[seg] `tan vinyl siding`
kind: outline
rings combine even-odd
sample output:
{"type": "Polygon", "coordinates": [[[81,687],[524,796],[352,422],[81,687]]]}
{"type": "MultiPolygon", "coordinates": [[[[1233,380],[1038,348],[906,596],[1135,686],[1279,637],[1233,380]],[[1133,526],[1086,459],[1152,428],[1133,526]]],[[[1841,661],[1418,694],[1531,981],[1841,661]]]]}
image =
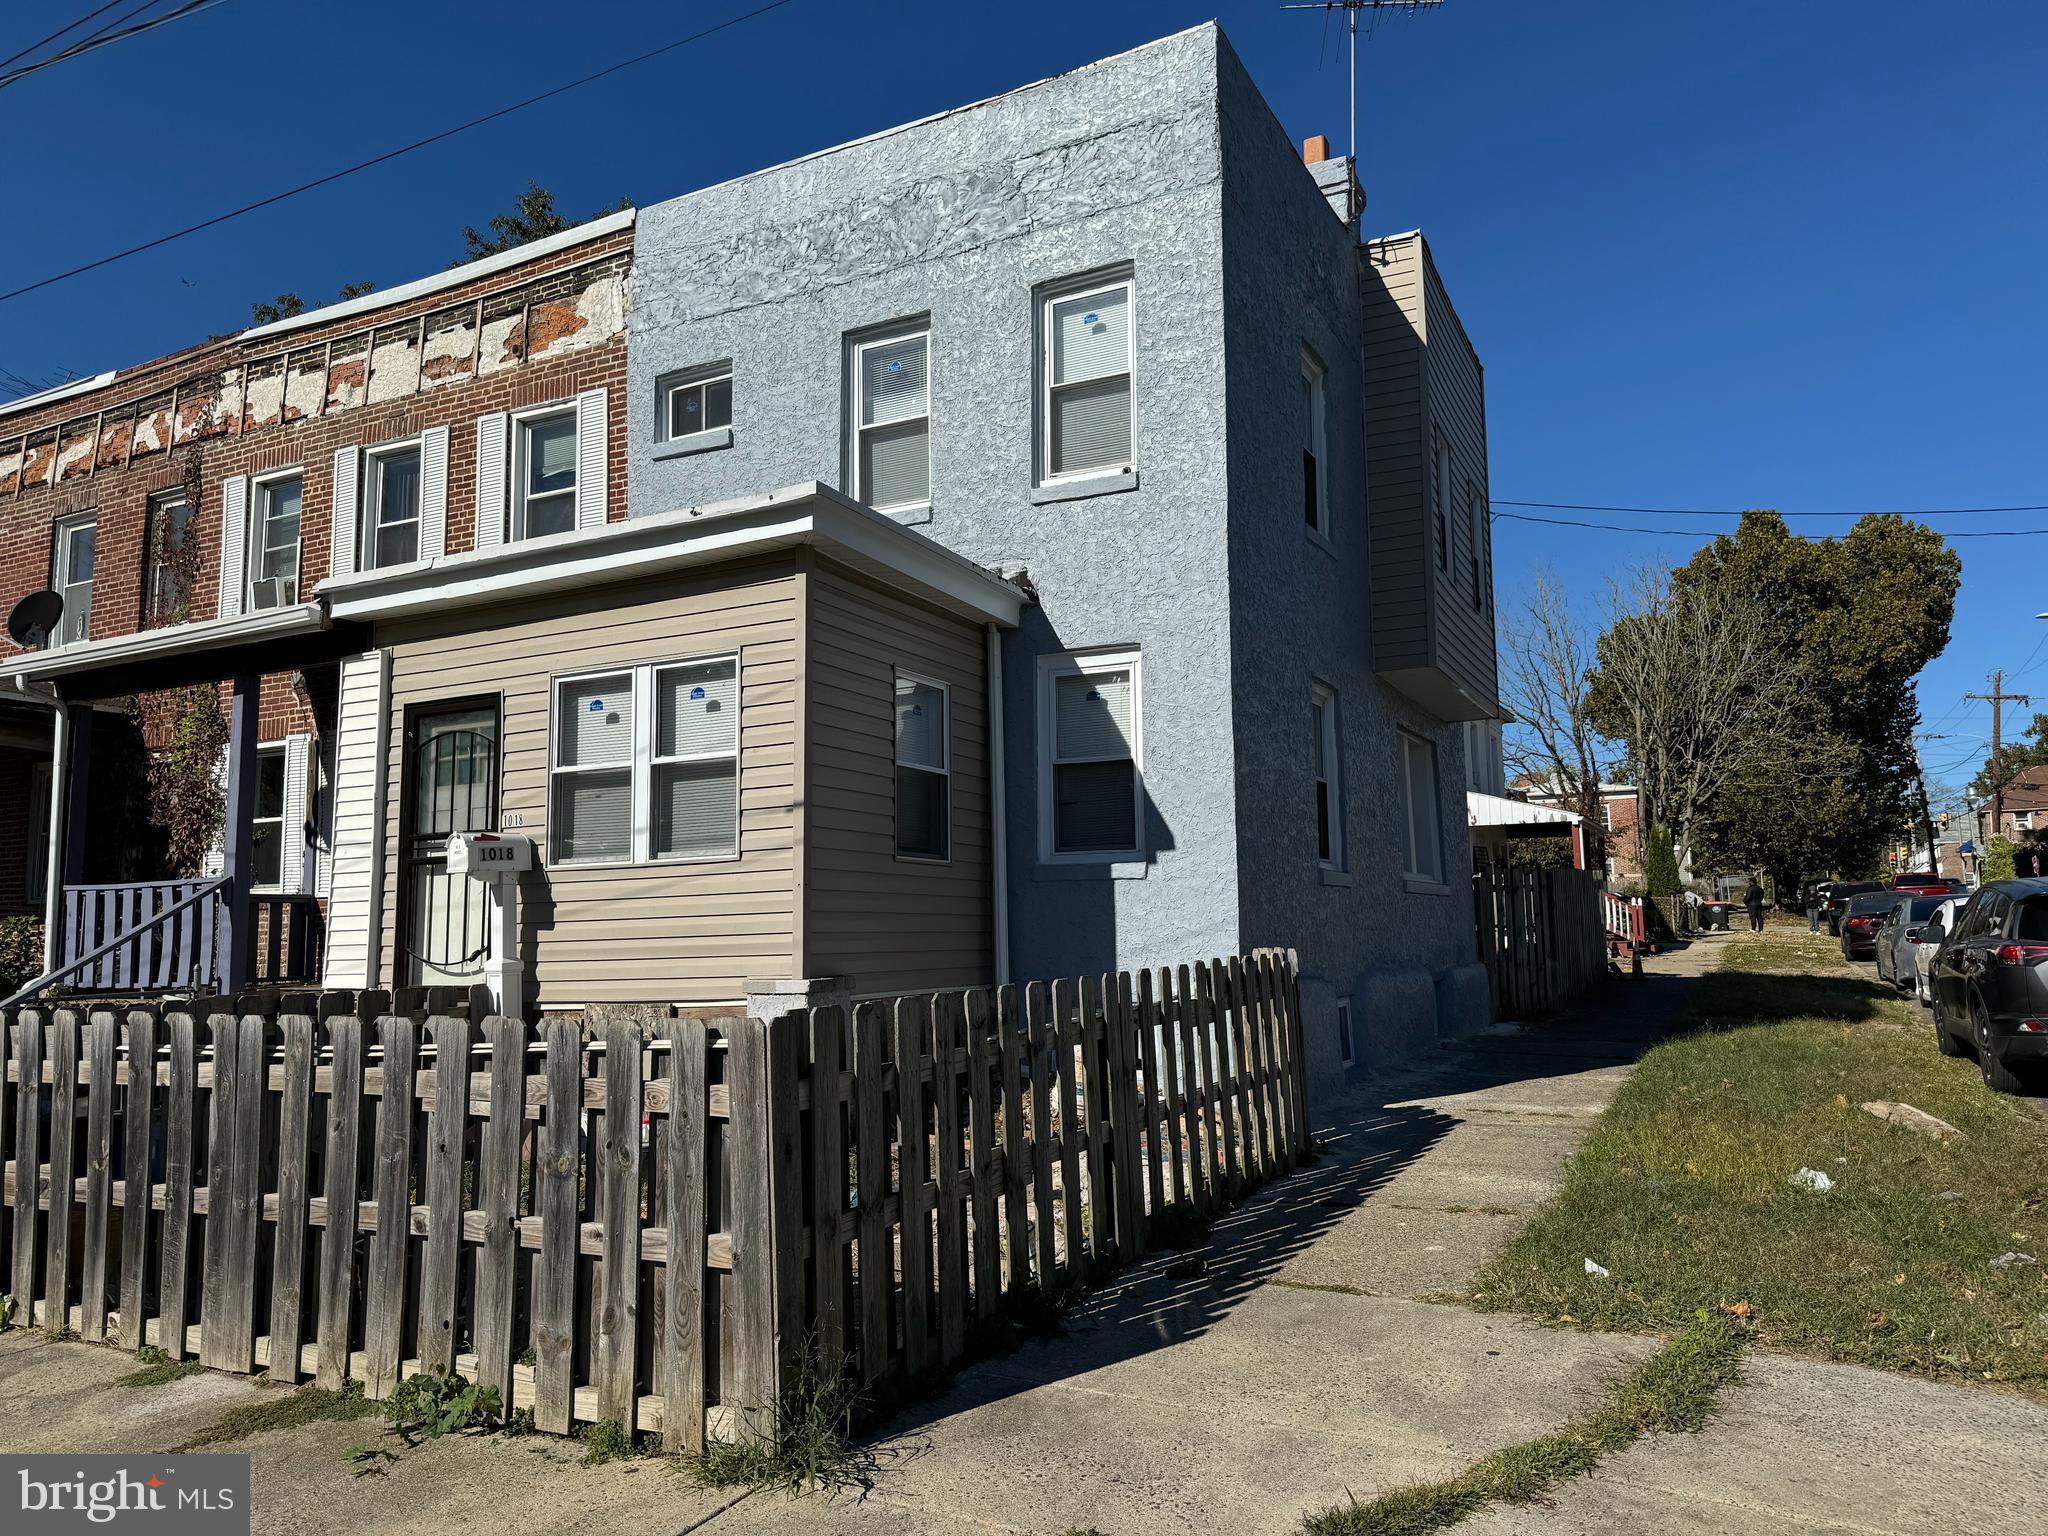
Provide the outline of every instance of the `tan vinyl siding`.
{"type": "Polygon", "coordinates": [[[804,936],[809,974],[850,976],[858,996],[984,984],[992,979],[989,780],[984,631],[823,561],[811,576],[806,626],[810,699],[805,725],[808,795],[804,882],[804,936]],[[895,852],[895,676],[898,668],[945,684],[950,692],[951,858],[943,863],[899,859],[895,852]]]}
{"type": "Polygon", "coordinates": [[[1429,455],[1422,406],[1422,255],[1419,235],[1366,245],[1362,265],[1373,644],[1375,669],[1385,672],[1430,664],[1430,605],[1435,593],[1427,467],[1429,455]]]}
{"type": "Polygon", "coordinates": [[[1490,561],[1490,524],[1482,510],[1476,544],[1466,516],[1465,497],[1468,483],[1476,486],[1482,509],[1488,494],[1483,372],[1425,244],[1422,248],[1423,278],[1425,396],[1432,430],[1442,432],[1451,445],[1453,483],[1449,490],[1450,570],[1439,573],[1436,641],[1438,666],[1455,678],[1467,694],[1490,707],[1498,697],[1490,561]],[[1476,552],[1480,566],[1482,603],[1474,606],[1471,559],[1476,552]]]}
{"type": "Polygon", "coordinates": [[[733,653],[740,657],[740,854],[729,860],[544,868],[522,882],[522,935],[534,1008],[563,1011],[603,1003],[703,1004],[738,1000],[746,978],[798,976],[798,926],[800,616],[804,579],[795,560],[782,560],[704,574],[675,576],[383,629],[379,638],[392,651],[389,848],[384,916],[387,958],[395,956],[401,741],[407,707],[494,694],[502,710],[501,826],[536,840],[539,864],[547,866],[551,678],[598,669],[733,653]]]}

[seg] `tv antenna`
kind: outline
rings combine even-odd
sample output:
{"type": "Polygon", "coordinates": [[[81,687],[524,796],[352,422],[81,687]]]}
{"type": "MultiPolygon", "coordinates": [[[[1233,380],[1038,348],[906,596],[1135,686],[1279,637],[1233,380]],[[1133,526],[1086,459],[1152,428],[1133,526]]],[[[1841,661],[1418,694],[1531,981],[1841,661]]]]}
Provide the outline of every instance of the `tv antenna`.
{"type": "Polygon", "coordinates": [[[1286,3],[1280,7],[1285,10],[1307,11],[1320,10],[1325,12],[1340,11],[1346,13],[1348,23],[1350,88],[1349,95],[1350,136],[1348,154],[1354,169],[1357,162],[1357,76],[1356,65],[1359,16],[1361,12],[1377,13],[1397,10],[1411,13],[1441,5],[1443,0],[1315,0],[1315,3],[1286,3]]]}

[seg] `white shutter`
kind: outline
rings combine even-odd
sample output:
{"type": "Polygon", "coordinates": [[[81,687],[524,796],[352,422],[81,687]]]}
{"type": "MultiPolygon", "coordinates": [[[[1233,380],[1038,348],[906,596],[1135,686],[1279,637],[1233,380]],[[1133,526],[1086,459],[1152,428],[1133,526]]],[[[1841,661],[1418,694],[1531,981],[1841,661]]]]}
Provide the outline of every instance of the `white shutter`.
{"type": "Polygon", "coordinates": [[[495,412],[479,417],[477,423],[477,460],[475,472],[475,529],[473,547],[478,550],[501,546],[505,540],[509,425],[508,413],[495,412]]]}
{"type": "Polygon", "coordinates": [[[449,451],[449,429],[444,425],[428,429],[422,436],[421,451],[420,525],[418,554],[421,559],[437,559],[446,554],[447,494],[449,451]]]}
{"type": "MultiPolygon", "coordinates": [[[[202,860],[200,875],[205,879],[219,878],[225,871],[224,845],[225,825],[216,827],[202,860]]],[[[217,756],[214,768],[214,779],[217,792],[225,805],[227,774],[227,754],[224,746],[217,756]]]]}
{"type": "Polygon", "coordinates": [[[245,540],[247,530],[249,481],[247,476],[233,476],[224,481],[223,488],[217,612],[220,618],[238,617],[242,611],[246,585],[245,540]]]}
{"type": "Polygon", "coordinates": [[[321,742],[315,754],[314,810],[317,844],[314,895],[326,900],[332,889],[334,806],[334,744],[331,738],[321,742]]]}
{"type": "Polygon", "coordinates": [[[307,798],[310,737],[292,734],[286,741],[281,835],[280,890],[287,894],[302,894],[305,889],[305,851],[304,825],[307,818],[307,798]]]}
{"type": "Polygon", "coordinates": [[[360,541],[360,482],[361,450],[356,444],[335,450],[333,470],[333,498],[330,531],[330,574],[336,578],[353,574],[357,568],[360,541]]]}
{"type": "Polygon", "coordinates": [[[576,509],[575,522],[578,529],[602,526],[607,520],[607,482],[608,392],[604,387],[581,392],[577,398],[577,474],[575,495],[576,509]]]}
{"type": "Polygon", "coordinates": [[[373,651],[341,660],[335,739],[330,841],[332,852],[323,983],[331,987],[360,988],[370,986],[379,974],[378,954],[382,916],[382,865],[389,692],[388,653],[373,651]]]}

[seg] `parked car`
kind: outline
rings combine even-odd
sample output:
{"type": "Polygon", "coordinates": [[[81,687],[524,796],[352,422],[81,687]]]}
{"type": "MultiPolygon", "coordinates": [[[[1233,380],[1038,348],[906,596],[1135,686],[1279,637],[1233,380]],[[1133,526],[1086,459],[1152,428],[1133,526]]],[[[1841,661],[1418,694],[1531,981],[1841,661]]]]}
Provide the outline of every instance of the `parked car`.
{"type": "Polygon", "coordinates": [[[1919,894],[1905,893],[1885,915],[1875,933],[1875,958],[1878,977],[1909,993],[1917,993],[1920,985],[1917,952],[1923,941],[1925,922],[1952,898],[1939,893],[1919,894]]]}
{"type": "Polygon", "coordinates": [[[2048,1057],[2048,878],[1992,882],[1980,888],[1962,909],[1931,967],[1933,1019],[1937,1043],[1943,1054],[1957,1057],[1974,1048],[1986,1084],[1996,1092],[2021,1092],[2025,1075],[2037,1070],[2048,1057]]]}
{"type": "Polygon", "coordinates": [[[1828,889],[1824,917],[1829,933],[1837,937],[1841,936],[1843,918],[1850,902],[1859,895],[1883,891],[1885,887],[1876,882],[1832,882],[1828,889]]]}
{"type": "Polygon", "coordinates": [[[1961,881],[1925,872],[1895,874],[1891,883],[1893,889],[1898,890],[1962,892],[1968,888],[1961,881]]]}
{"type": "Polygon", "coordinates": [[[1942,945],[1955,930],[1959,912],[1968,900],[1966,894],[1946,898],[1922,924],[1919,944],[1914,947],[1913,960],[1916,970],[1915,994],[1923,1007],[1931,1008],[1931,982],[1932,964],[1942,945]]]}
{"type": "Polygon", "coordinates": [[[1849,898],[1839,925],[1842,952],[1845,958],[1852,960],[1872,957],[1875,952],[1876,931],[1892,907],[1909,898],[1898,892],[1881,889],[1855,895],[1849,898]]]}

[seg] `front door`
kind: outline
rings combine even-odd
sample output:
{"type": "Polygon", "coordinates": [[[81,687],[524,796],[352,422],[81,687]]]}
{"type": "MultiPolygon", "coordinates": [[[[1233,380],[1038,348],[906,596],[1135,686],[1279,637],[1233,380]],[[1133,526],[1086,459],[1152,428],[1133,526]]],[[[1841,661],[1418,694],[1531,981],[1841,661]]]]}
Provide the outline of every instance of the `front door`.
{"type": "Polygon", "coordinates": [[[409,710],[404,748],[404,798],[401,833],[399,980],[401,985],[468,985],[481,981],[493,924],[488,884],[448,872],[445,849],[450,833],[498,830],[499,703],[493,699],[430,705],[409,710]]]}

